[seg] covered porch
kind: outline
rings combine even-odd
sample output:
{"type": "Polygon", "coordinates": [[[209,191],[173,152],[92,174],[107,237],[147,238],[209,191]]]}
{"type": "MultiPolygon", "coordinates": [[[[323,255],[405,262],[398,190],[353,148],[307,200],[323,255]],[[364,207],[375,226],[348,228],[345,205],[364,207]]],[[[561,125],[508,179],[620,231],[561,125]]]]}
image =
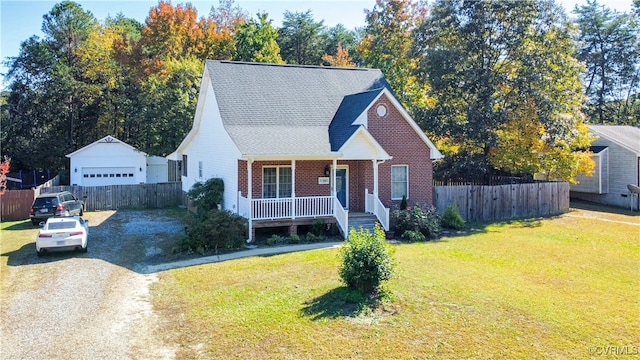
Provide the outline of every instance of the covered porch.
{"type": "Polygon", "coordinates": [[[373,214],[385,229],[389,230],[389,210],[378,198],[378,166],[381,160],[339,160],[335,157],[330,159],[271,159],[249,158],[239,161],[240,179],[238,189],[238,214],[247,218],[249,222],[249,242],[254,242],[254,231],[255,227],[289,226],[291,232],[295,232],[297,226],[310,224],[317,219],[326,219],[328,224],[335,222],[342,235],[347,239],[349,228],[349,210],[373,214]]]}

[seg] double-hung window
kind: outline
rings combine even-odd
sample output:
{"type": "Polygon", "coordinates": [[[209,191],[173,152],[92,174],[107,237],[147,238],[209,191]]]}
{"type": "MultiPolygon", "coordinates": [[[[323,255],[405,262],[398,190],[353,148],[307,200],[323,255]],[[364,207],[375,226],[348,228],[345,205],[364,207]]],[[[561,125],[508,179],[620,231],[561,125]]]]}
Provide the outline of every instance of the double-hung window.
{"type": "Polygon", "coordinates": [[[263,181],[262,185],[263,193],[263,198],[286,198],[291,197],[292,191],[292,171],[290,166],[278,166],[274,167],[263,167],[263,181]]]}
{"type": "Polygon", "coordinates": [[[391,165],[391,198],[394,200],[399,200],[403,198],[404,195],[407,199],[409,197],[408,190],[408,165],[391,165]]]}

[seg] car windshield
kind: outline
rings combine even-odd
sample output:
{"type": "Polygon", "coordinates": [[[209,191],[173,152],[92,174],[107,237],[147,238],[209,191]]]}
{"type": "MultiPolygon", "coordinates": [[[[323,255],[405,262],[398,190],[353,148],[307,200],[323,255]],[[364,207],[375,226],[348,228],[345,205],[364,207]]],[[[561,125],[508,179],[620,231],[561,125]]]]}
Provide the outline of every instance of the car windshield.
{"type": "Polygon", "coordinates": [[[68,229],[75,228],[77,223],[74,221],[66,221],[62,222],[57,222],[49,223],[48,225],[48,229],[51,230],[68,229]]]}
{"type": "Polygon", "coordinates": [[[57,205],[57,199],[53,197],[47,197],[45,198],[37,198],[33,204],[38,207],[47,206],[45,207],[57,205]]]}

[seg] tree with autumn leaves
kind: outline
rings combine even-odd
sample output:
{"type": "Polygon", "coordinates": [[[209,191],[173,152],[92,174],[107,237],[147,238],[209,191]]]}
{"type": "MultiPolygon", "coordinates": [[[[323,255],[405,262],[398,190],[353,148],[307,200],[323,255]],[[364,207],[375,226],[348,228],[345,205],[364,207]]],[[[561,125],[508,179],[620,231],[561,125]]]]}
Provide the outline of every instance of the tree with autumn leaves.
{"type": "Polygon", "coordinates": [[[250,17],[231,0],[222,0],[202,17],[191,4],[174,4],[163,0],[151,9],[144,23],[118,15],[100,22],[73,1],[62,1],[44,18],[45,37],[24,40],[19,56],[9,60],[9,91],[3,95],[1,136],[3,152],[12,156],[19,167],[63,169],[67,164],[63,156],[109,133],[148,153],[163,155],[173,152],[191,126],[205,60],[210,59],[348,67],[357,66],[381,69],[399,100],[447,156],[437,167],[441,175],[473,175],[483,173],[543,173],[552,178],[570,180],[576,173],[589,171],[588,153],[578,151],[587,148],[590,140],[586,133],[582,81],[583,67],[576,60],[575,28],[552,1],[490,2],[443,0],[429,4],[408,0],[377,0],[373,9],[364,11],[366,26],[350,31],[340,24],[330,29],[308,12],[285,12],[282,27],[274,26],[266,12],[250,17]]]}
{"type": "Polygon", "coordinates": [[[2,119],[3,152],[18,160],[19,167],[64,169],[67,165],[65,155],[102,137],[110,134],[148,153],[166,156],[174,150],[190,128],[197,99],[204,62],[207,58],[231,60],[235,55],[235,33],[246,20],[246,15],[230,0],[223,0],[218,7],[213,7],[207,17],[199,17],[193,5],[173,5],[167,1],[161,1],[151,9],[144,25],[120,14],[101,23],[74,1],[64,1],[54,6],[51,12],[44,16],[43,29],[45,36],[41,39],[34,36],[22,43],[20,54],[9,61],[9,89],[4,106],[7,116],[2,119]]]}
{"type": "Polygon", "coordinates": [[[426,94],[434,99],[434,105],[420,109],[415,115],[417,121],[437,139],[447,158],[436,166],[442,176],[484,175],[502,171],[508,174],[544,174],[551,179],[572,181],[575,175],[590,172],[593,166],[589,152],[590,139],[584,122],[581,77],[582,66],[574,56],[576,48],[572,38],[573,27],[564,17],[562,10],[552,1],[499,1],[491,2],[456,0],[438,0],[433,6],[430,14],[415,32],[415,50],[419,57],[420,81],[430,86],[426,94]]]}
{"type": "Polygon", "coordinates": [[[0,164],[0,195],[5,193],[7,187],[6,185],[7,179],[6,174],[8,174],[10,169],[10,158],[5,155],[3,158],[3,160],[0,164]]]}

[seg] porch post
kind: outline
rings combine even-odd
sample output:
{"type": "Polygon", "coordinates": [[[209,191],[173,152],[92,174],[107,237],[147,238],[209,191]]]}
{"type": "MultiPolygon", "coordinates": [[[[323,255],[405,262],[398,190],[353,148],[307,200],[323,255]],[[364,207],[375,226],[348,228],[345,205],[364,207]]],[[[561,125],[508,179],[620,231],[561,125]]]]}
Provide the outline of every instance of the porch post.
{"type": "Polygon", "coordinates": [[[253,242],[253,221],[252,223],[253,215],[252,192],[252,167],[253,159],[249,158],[247,160],[247,177],[248,175],[247,184],[247,196],[249,207],[248,231],[248,238],[247,242],[249,243],[253,242]]]}
{"type": "Polygon", "coordinates": [[[295,193],[295,189],[296,169],[296,162],[295,160],[291,160],[292,176],[292,188],[291,192],[292,204],[291,203],[292,218],[295,219],[296,217],[296,202],[295,197],[296,197],[295,193]]]}
{"type": "Polygon", "coordinates": [[[378,197],[378,163],[376,159],[374,159],[372,160],[373,166],[373,177],[374,181],[373,188],[373,194],[377,199],[378,197]]]}
{"type": "Polygon", "coordinates": [[[331,196],[335,198],[336,197],[337,197],[336,185],[336,181],[337,163],[337,159],[333,159],[332,167],[331,180],[331,196]]]}

